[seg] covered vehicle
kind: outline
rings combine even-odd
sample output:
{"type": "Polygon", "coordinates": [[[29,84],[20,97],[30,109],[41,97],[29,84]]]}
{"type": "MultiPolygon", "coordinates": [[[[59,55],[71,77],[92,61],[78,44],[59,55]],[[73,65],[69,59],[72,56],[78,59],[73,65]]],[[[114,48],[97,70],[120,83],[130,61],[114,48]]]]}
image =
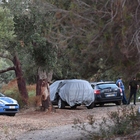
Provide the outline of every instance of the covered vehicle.
{"type": "Polygon", "coordinates": [[[111,81],[107,81],[103,82],[92,82],[91,85],[93,87],[95,96],[95,107],[98,103],[101,107],[102,106],[106,103],[115,103],[117,105],[121,105],[122,99],[123,93],[122,95],[122,90],[117,86],[115,82],[111,81]]]}
{"type": "Polygon", "coordinates": [[[89,109],[92,109],[94,106],[94,94],[93,89],[88,81],[84,80],[76,79],[72,79],[68,80],[60,80],[56,81],[52,84],[50,86],[50,99],[53,105],[58,105],[58,108],[65,108],[66,105],[70,106],[71,108],[75,108],[80,105],[87,105],[85,106],[89,109]]]}
{"type": "Polygon", "coordinates": [[[3,114],[11,116],[15,116],[15,115],[19,110],[19,105],[17,101],[16,100],[6,96],[4,94],[0,93],[0,114],[3,114]]]}

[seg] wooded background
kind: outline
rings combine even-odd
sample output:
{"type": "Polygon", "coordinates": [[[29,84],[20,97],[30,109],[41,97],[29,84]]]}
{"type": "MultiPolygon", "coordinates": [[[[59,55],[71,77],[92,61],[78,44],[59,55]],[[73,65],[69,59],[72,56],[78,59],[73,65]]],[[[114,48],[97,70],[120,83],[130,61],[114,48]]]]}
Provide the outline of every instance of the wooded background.
{"type": "MultiPolygon", "coordinates": [[[[140,63],[140,0],[131,1],[133,0],[10,0],[7,2],[4,0],[0,8],[0,63],[0,83],[6,83],[15,78],[18,80],[22,81],[23,86],[20,88],[23,89],[28,84],[33,84],[37,82],[38,69],[40,68],[47,73],[53,72],[52,80],[63,79],[69,79],[73,78],[84,79],[90,81],[111,80],[116,81],[119,75],[123,76],[123,81],[129,81],[134,76],[140,77],[139,75],[140,69],[139,67],[140,63]]],[[[27,93],[26,89],[23,93],[27,93]]],[[[28,95],[25,94],[26,99],[28,95]]]]}

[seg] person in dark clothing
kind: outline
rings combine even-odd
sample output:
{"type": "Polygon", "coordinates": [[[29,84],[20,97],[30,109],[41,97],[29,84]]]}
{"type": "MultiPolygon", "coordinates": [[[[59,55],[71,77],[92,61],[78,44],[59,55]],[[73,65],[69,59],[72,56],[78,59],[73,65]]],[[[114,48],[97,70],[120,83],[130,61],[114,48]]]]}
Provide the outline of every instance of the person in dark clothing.
{"type": "Polygon", "coordinates": [[[134,97],[134,105],[136,105],[136,95],[137,91],[139,88],[138,82],[137,81],[135,77],[134,77],[132,81],[129,82],[129,88],[130,94],[128,102],[129,105],[132,97],[133,95],[134,97]]]}

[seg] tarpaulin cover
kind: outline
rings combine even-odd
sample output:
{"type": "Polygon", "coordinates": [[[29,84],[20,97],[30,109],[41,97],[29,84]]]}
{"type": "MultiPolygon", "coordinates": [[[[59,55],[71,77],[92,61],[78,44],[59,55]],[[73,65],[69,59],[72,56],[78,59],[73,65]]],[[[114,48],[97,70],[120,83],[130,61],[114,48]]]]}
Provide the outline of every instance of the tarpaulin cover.
{"type": "Polygon", "coordinates": [[[93,89],[88,81],[84,80],[74,79],[70,80],[59,80],[53,83],[50,87],[50,98],[52,102],[55,98],[56,93],[58,93],[62,100],[66,102],[71,106],[73,106],[77,104],[83,104],[87,106],[89,106],[93,101],[94,103],[94,98],[95,100],[93,89]]]}

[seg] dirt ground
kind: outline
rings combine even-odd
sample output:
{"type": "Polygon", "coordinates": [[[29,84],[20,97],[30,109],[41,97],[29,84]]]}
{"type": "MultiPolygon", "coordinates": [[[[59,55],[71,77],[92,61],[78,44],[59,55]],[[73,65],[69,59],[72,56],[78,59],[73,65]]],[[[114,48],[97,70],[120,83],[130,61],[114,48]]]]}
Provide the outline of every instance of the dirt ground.
{"type": "MultiPolygon", "coordinates": [[[[77,119],[85,123],[88,122],[88,116],[91,115],[98,120],[100,120],[103,118],[101,117],[106,117],[108,112],[111,111],[117,110],[117,106],[115,105],[107,105],[103,107],[96,107],[92,109],[88,109],[84,106],[80,106],[75,109],[74,110],[69,108],[69,107],[65,109],[57,109],[59,108],[55,107],[56,112],[44,112],[36,111],[35,108],[32,108],[20,110],[20,112],[15,115],[17,116],[11,117],[3,115],[0,115],[0,140],[18,140],[17,137],[22,136],[22,135],[27,133],[28,132],[39,130],[44,130],[55,127],[59,128],[58,126],[64,126],[72,124],[74,124],[74,120],[77,119]]],[[[33,137],[32,140],[35,140],[33,137]]],[[[136,106],[139,107],[139,105],[136,106]]],[[[51,139],[46,139],[49,140],[51,139]]]]}

